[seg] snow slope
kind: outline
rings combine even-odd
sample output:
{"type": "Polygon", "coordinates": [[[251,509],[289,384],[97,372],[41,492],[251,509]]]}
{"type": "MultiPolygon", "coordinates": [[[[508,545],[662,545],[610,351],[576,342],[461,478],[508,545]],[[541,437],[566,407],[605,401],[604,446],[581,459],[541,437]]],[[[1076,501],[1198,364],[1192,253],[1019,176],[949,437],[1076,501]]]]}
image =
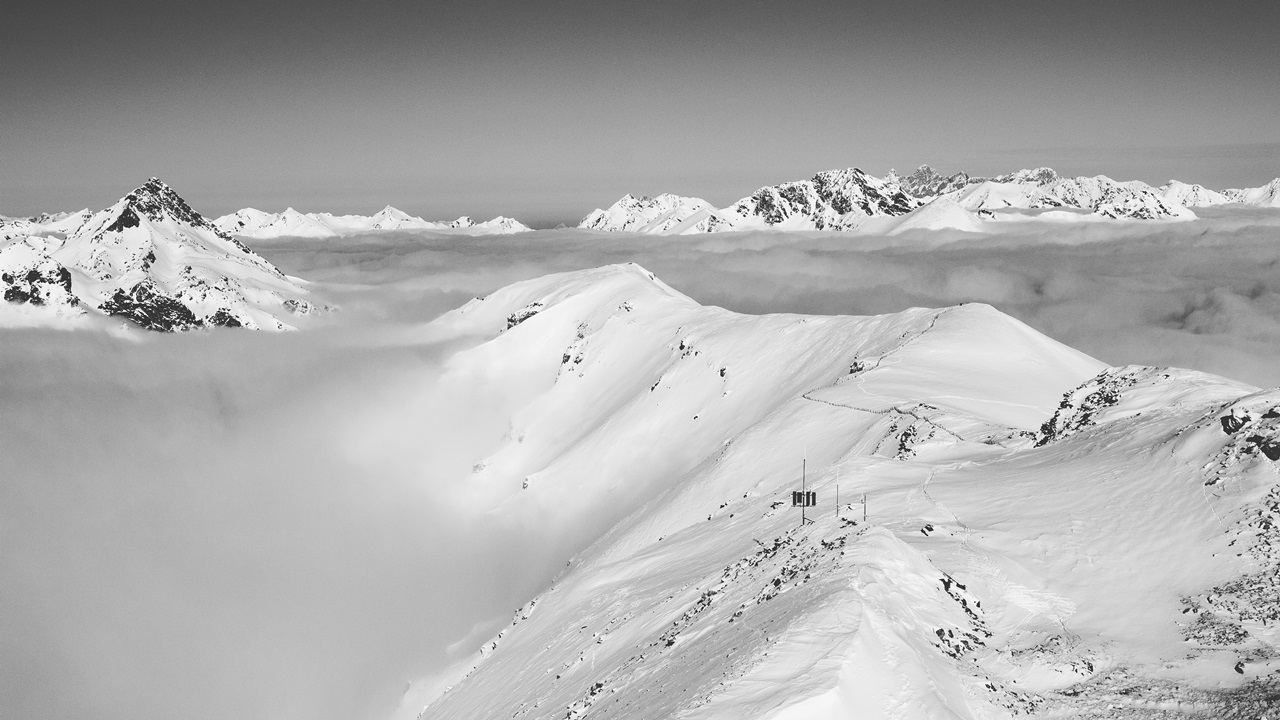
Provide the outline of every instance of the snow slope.
{"type": "Polygon", "coordinates": [[[1042,190],[1040,186],[1029,183],[992,181],[988,180],[969,185],[955,194],[955,201],[963,208],[974,211],[1007,208],[1031,209],[1060,207],[1065,203],[1042,190]]]}
{"type": "Polygon", "coordinates": [[[1276,571],[1280,564],[1280,395],[1185,370],[1107,367],[982,304],[869,317],[746,316],[698,305],[633,264],[552,276],[513,285],[441,318],[434,331],[482,341],[449,361],[457,382],[486,378],[510,383],[510,429],[477,464],[471,483],[505,507],[533,507],[552,524],[617,506],[637,509],[577,558],[553,585],[517,611],[507,628],[449,673],[455,685],[441,696],[437,679],[412,686],[398,717],[631,718],[979,718],[1033,716],[1133,717],[1156,707],[1221,718],[1276,701],[1263,681],[1280,671],[1276,571]],[[803,527],[789,494],[800,489],[802,461],[818,502],[803,527]]]}
{"type": "Polygon", "coordinates": [[[967,208],[949,194],[938,198],[902,217],[887,234],[898,234],[913,230],[925,231],[954,230],[971,233],[985,231],[983,221],[973,209],[967,208]]]}
{"type": "Polygon", "coordinates": [[[151,330],[169,331],[211,326],[280,330],[292,328],[284,319],[316,310],[298,281],[282,274],[276,267],[209,223],[163,182],[153,178],[110,207],[91,216],[67,235],[29,235],[12,239],[0,251],[0,279],[8,305],[3,308],[6,313],[18,311],[14,304],[57,308],[59,317],[90,311],[120,317],[151,330]]]}

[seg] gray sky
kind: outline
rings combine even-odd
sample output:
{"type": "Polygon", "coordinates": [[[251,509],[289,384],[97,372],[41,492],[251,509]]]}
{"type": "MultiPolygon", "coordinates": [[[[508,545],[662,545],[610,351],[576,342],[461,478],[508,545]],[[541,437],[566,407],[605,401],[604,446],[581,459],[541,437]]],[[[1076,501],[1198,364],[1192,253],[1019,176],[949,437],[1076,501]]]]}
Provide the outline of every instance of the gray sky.
{"type": "Polygon", "coordinates": [[[876,174],[923,164],[981,175],[1048,163],[1065,172],[1162,182],[1172,176],[1216,187],[1259,185],[1280,173],[1279,97],[1270,71],[1280,31],[1280,8],[1272,3],[941,2],[544,2],[163,2],[140,0],[91,4],[21,0],[4,11],[11,32],[0,50],[0,214],[106,206],[151,175],[161,176],[204,212],[219,214],[246,206],[369,213],[388,203],[430,218],[507,213],[535,223],[578,218],[626,193],[692,193],[722,206],[766,184],[856,165],[876,174]]]}

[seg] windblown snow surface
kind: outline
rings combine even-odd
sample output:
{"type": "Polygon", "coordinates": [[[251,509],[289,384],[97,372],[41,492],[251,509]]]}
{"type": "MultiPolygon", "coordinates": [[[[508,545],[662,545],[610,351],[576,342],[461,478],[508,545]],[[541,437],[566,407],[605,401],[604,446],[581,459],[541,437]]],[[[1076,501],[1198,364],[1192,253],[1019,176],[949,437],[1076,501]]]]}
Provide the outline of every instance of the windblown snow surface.
{"type": "MultiPolygon", "coordinates": [[[[363,719],[398,717],[802,717],[1274,717],[1273,682],[1274,395],[1188,367],[1263,386],[1280,385],[1280,214],[1230,203],[1179,222],[1046,221],[994,211],[980,231],[915,229],[878,233],[753,231],[671,236],[567,230],[472,238],[437,230],[381,230],[330,241],[285,237],[253,242],[254,252],[342,312],[315,314],[296,333],[104,333],[97,325],[0,328],[0,717],[363,719]],[[789,501],[803,467],[818,502],[804,528],[789,501]]],[[[32,247],[11,251],[17,290],[57,304],[62,274],[32,247]]]]}

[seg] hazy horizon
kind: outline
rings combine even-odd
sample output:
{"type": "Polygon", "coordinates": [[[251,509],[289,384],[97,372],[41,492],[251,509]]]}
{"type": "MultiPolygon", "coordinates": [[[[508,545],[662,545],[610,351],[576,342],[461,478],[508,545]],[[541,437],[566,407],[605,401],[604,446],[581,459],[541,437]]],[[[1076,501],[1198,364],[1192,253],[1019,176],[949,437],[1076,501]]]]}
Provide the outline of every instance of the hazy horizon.
{"type": "MultiPolygon", "coordinates": [[[[600,202],[575,214],[555,215],[544,212],[523,215],[500,209],[489,213],[419,211],[415,205],[394,203],[361,194],[334,193],[326,206],[321,199],[314,206],[293,202],[284,190],[265,193],[263,197],[275,200],[229,206],[224,198],[240,196],[225,190],[213,190],[190,196],[182,186],[173,188],[193,205],[194,209],[211,218],[228,214],[250,207],[268,212],[280,212],[289,207],[304,213],[320,213],[372,215],[388,205],[432,221],[445,221],[468,215],[479,221],[502,215],[515,218],[536,229],[551,229],[562,223],[572,227],[594,209],[608,207],[625,194],[655,196],[665,192],[703,198],[717,207],[726,207],[764,186],[805,179],[818,172],[858,165],[835,165],[792,177],[764,181],[738,192],[704,193],[686,183],[691,189],[675,190],[662,185],[660,180],[636,183],[641,187],[621,191],[609,200],[600,202]]],[[[975,176],[993,176],[1041,166],[1050,166],[1065,176],[1083,176],[1106,175],[1117,180],[1141,180],[1153,186],[1175,179],[1219,190],[1229,187],[1251,187],[1262,185],[1280,175],[1274,175],[1255,182],[1210,184],[1188,176],[1170,177],[1161,180],[1096,170],[1066,170],[1062,168],[1078,167],[1075,163],[1028,163],[980,172],[958,167],[940,167],[928,162],[910,166],[896,166],[880,171],[861,168],[873,175],[882,176],[893,170],[904,176],[922,165],[929,165],[944,176],[963,171],[975,176]]],[[[1262,143],[1255,146],[1223,146],[1219,149],[1223,158],[1248,156],[1258,167],[1280,167],[1280,143],[1262,143]],[[1257,151],[1251,154],[1246,152],[1250,147],[1257,151]]],[[[143,178],[112,196],[106,187],[98,195],[108,198],[97,204],[81,204],[16,213],[7,208],[0,208],[0,214],[12,217],[29,217],[45,212],[67,212],[87,208],[95,211],[109,206],[147,179],[143,178]]],[[[1207,155],[1188,149],[1183,154],[1188,163],[1205,161],[1207,155]]],[[[450,198],[463,195],[455,192],[442,194],[450,198]]],[[[442,206],[436,202],[425,207],[442,206]]],[[[544,195],[555,191],[541,190],[544,195]]]]}
{"type": "Polygon", "coordinates": [[[1173,178],[1217,188],[1259,186],[1280,173],[1279,97],[1269,76],[1280,7],[1245,3],[1165,3],[1156,13],[1138,5],[993,2],[972,8],[938,1],[865,7],[839,2],[599,4],[575,1],[537,7],[498,1],[457,4],[298,2],[250,3],[234,0],[191,7],[140,0],[105,6],[23,2],[6,17],[18,32],[0,50],[7,72],[0,80],[0,213],[10,215],[104,207],[153,174],[167,180],[203,212],[220,215],[240,208],[369,213],[389,204],[430,219],[506,214],[536,225],[575,220],[623,195],[674,192],[726,205],[758,188],[836,167],[858,166],[875,175],[928,163],[941,171],[995,174],[1046,164],[1066,174],[1102,174],[1158,184],[1173,178]]]}

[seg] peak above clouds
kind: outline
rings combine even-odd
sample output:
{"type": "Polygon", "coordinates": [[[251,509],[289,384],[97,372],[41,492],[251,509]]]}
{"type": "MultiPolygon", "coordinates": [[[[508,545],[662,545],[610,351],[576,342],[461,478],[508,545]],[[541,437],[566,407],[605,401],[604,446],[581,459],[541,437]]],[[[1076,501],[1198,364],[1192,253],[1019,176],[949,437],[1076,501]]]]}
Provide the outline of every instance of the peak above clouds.
{"type": "Polygon", "coordinates": [[[177,193],[157,178],[152,178],[107,209],[87,216],[77,214],[18,227],[2,250],[6,304],[1,310],[11,323],[38,324],[40,319],[90,321],[93,315],[117,316],[149,330],[173,331],[215,326],[276,330],[292,329],[284,319],[314,311],[303,286],[193,210],[177,193]]]}

